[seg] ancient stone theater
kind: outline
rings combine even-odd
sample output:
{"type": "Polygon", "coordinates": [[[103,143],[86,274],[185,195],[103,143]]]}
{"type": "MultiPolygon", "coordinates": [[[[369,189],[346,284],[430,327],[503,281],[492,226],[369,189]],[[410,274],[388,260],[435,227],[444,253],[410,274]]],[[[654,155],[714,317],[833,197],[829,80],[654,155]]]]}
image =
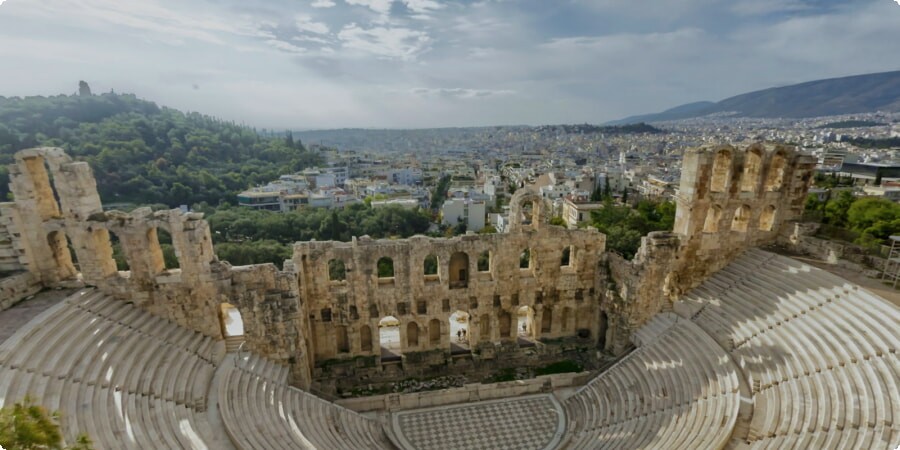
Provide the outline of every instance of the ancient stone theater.
{"type": "Polygon", "coordinates": [[[771,250],[797,248],[799,221],[816,161],[788,145],[758,143],[697,148],[685,151],[674,230],[648,234],[631,261],[606,250],[606,236],[596,230],[553,226],[540,195],[526,187],[512,196],[509,232],[444,238],[372,239],[364,235],[347,242],[298,242],[281,268],[268,264],[237,267],[217,259],[209,226],[200,213],[142,208],[127,212],[103,209],[91,168],[53,147],[17,152],[10,174],[14,202],[0,204],[0,300],[4,309],[38,293],[64,292],[61,298],[21,324],[0,347],[0,404],[9,405],[27,396],[59,414],[66,443],[85,432],[99,449],[583,449],[620,448],[711,449],[734,448],[893,449],[900,445],[899,311],[895,305],[853,283],[801,260],[771,250]],[[585,370],[507,378],[500,377],[575,359],[585,370]],[[164,234],[174,248],[178,264],[168,268],[159,242],[164,234]],[[112,256],[120,248],[129,270],[121,271],[112,256]],[[436,379],[465,380],[440,386],[436,379]]]}

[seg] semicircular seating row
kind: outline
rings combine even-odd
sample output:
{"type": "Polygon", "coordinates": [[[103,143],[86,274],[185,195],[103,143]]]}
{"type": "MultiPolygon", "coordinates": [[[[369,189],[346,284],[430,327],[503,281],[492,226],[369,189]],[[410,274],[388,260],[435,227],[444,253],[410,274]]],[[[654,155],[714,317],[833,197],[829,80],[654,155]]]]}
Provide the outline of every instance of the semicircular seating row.
{"type": "Polygon", "coordinates": [[[671,313],[664,313],[656,316],[632,337],[640,346],[625,358],[595,378],[565,401],[571,437],[566,448],[576,449],[691,448],[721,448],[729,440],[737,419],[740,403],[739,383],[736,368],[722,349],[696,325],[671,313]]]}
{"type": "Polygon", "coordinates": [[[753,396],[753,414],[746,442],[751,448],[892,449],[900,447],[900,362],[896,353],[900,340],[900,310],[879,297],[830,273],[793,259],[753,248],[694,289],[675,305],[676,312],[692,319],[731,354],[751,388],[753,396]]]}
{"type": "Polygon", "coordinates": [[[93,290],[82,290],[47,310],[21,328],[0,346],[0,406],[12,404],[28,396],[52,411],[61,411],[61,428],[66,442],[73,443],[77,433],[86,433],[98,449],[198,448],[212,448],[208,443],[217,442],[206,416],[207,393],[218,363],[225,354],[222,343],[154,316],[126,302],[118,301],[93,290]]]}

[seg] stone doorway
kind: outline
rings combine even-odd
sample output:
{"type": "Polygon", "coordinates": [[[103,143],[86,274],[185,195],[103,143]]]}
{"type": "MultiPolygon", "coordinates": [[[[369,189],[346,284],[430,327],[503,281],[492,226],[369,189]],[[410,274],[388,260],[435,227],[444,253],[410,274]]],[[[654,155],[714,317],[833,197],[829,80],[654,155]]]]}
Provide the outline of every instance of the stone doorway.
{"type": "Polygon", "coordinates": [[[450,342],[451,354],[463,354],[471,352],[470,342],[472,338],[469,332],[470,315],[462,311],[455,311],[450,317],[449,322],[450,342]]]}

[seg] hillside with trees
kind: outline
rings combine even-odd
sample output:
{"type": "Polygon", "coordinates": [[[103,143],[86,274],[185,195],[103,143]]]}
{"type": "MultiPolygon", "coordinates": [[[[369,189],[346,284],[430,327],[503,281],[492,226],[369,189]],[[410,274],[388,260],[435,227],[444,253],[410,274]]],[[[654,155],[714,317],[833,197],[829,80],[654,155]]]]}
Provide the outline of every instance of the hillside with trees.
{"type": "Polygon", "coordinates": [[[102,200],[107,204],[124,203],[180,205],[207,202],[233,201],[236,193],[249,187],[322,162],[321,156],[290,136],[267,136],[251,128],[196,113],[185,113],[125,94],[92,95],[82,89],[82,95],[63,95],[48,97],[0,98],[0,199],[9,198],[7,165],[12,162],[14,153],[22,149],[41,146],[61,146],[75,159],[89,162],[94,170],[102,200]]]}

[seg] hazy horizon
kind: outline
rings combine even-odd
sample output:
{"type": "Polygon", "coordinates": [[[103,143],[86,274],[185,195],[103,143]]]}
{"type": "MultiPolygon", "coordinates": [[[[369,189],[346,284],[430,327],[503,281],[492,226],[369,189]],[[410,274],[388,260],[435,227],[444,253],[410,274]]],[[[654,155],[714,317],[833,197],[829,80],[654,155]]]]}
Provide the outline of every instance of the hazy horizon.
{"type": "Polygon", "coordinates": [[[7,0],[0,5],[0,56],[6,62],[0,76],[0,96],[54,95],[75,93],[79,79],[89,83],[94,93],[125,92],[176,109],[195,111],[261,128],[311,131],[347,128],[408,129],[605,122],[636,114],[652,113],[694,101],[717,101],[740,93],[820,79],[897,70],[900,59],[900,6],[892,0],[862,0],[851,4],[830,0],[746,1],[686,0],[677,4],[574,0],[554,2],[535,0],[336,0],[288,1],[126,0],[7,0]]]}

